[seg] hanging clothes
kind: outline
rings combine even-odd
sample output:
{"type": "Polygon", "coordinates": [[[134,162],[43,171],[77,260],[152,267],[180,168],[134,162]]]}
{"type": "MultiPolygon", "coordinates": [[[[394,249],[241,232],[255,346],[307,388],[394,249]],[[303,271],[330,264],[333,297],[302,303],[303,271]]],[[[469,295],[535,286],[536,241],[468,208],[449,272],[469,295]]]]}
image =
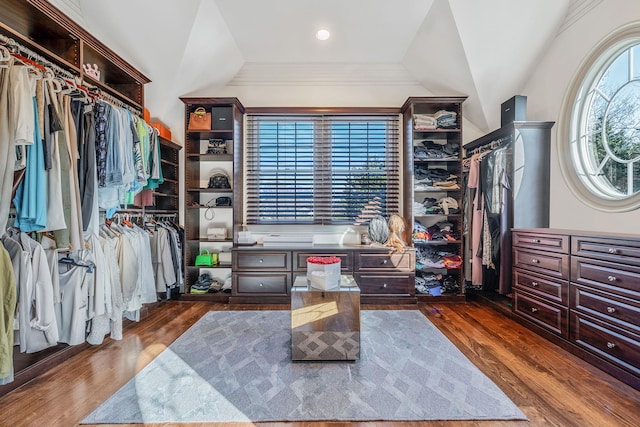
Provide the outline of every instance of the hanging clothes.
{"type": "Polygon", "coordinates": [[[483,199],[480,193],[480,159],[479,155],[474,155],[471,159],[468,181],[468,185],[470,189],[474,190],[471,221],[472,223],[471,236],[472,257],[471,261],[472,277],[471,281],[473,286],[482,286],[482,257],[477,255],[481,252],[482,209],[483,199]]]}
{"type": "Polygon", "coordinates": [[[9,58],[9,61],[5,62],[6,67],[0,67],[0,223],[3,227],[7,225],[12,199],[11,195],[13,186],[15,163],[15,125],[13,120],[11,120],[10,87],[10,71],[13,67],[13,58],[9,58]]]}
{"type": "Polygon", "coordinates": [[[62,190],[62,181],[61,176],[62,172],[60,154],[60,149],[58,139],[58,132],[62,130],[62,125],[53,101],[56,97],[56,88],[52,81],[45,81],[43,91],[44,93],[43,116],[43,140],[48,148],[50,159],[50,166],[46,171],[47,193],[47,222],[46,226],[42,231],[51,231],[65,229],[67,226],[65,221],[62,190]]]}
{"type": "Polygon", "coordinates": [[[60,269],[59,275],[61,295],[60,303],[56,305],[56,317],[59,323],[60,333],[59,341],[71,345],[77,345],[85,342],[87,323],[90,311],[89,301],[91,290],[94,289],[96,276],[94,269],[94,258],[88,250],[80,250],[73,253],[74,258],[80,266],[72,266],[66,265],[60,269]]]}
{"type": "Polygon", "coordinates": [[[1,243],[0,246],[0,385],[13,381],[13,355],[14,333],[14,316],[17,299],[16,282],[11,259],[9,253],[1,243]]]}
{"type": "Polygon", "coordinates": [[[34,114],[30,116],[34,121],[33,129],[35,142],[27,147],[26,154],[26,167],[25,176],[18,187],[16,193],[14,200],[14,204],[17,213],[14,225],[24,232],[38,231],[44,229],[47,224],[47,186],[44,162],[44,156],[43,147],[37,113],[37,102],[35,98],[31,98],[31,104],[34,114]]]}

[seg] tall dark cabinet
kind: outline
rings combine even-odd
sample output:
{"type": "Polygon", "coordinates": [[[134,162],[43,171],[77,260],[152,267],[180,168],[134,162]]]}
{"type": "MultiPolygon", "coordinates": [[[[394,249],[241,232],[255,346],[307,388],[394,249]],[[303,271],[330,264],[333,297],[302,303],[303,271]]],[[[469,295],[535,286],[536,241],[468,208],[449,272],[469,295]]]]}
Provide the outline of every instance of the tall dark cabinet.
{"type": "MultiPolygon", "coordinates": [[[[470,288],[486,291],[497,291],[502,294],[511,294],[511,255],[512,247],[511,228],[543,228],[549,226],[550,168],[550,146],[551,130],[555,122],[545,121],[516,121],[507,124],[496,130],[464,145],[465,159],[469,161],[475,156],[480,159],[481,169],[481,182],[479,186],[487,213],[487,219],[494,242],[499,240],[493,263],[484,272],[482,283],[472,279],[470,272],[472,265],[465,262],[465,277],[470,288]],[[502,183],[500,174],[503,169],[506,173],[502,183]]],[[[470,241],[474,226],[478,226],[473,219],[472,198],[465,198],[465,204],[468,218],[466,240],[466,260],[473,260],[475,249],[470,241]]],[[[465,194],[472,196],[473,192],[469,191],[465,194]]]]}
{"type": "Polygon", "coordinates": [[[221,292],[216,293],[196,294],[190,292],[191,287],[203,273],[207,273],[216,280],[223,282],[231,277],[231,248],[237,240],[237,226],[242,223],[242,163],[243,120],[244,108],[237,98],[180,98],[185,106],[185,207],[184,225],[185,229],[185,292],[181,299],[201,299],[227,301],[229,295],[221,292]],[[189,119],[191,114],[201,107],[212,116],[210,129],[194,131],[189,131],[189,119]],[[199,266],[195,264],[196,256],[203,250],[216,254],[218,262],[210,267],[199,266]],[[210,187],[209,182],[211,175],[227,175],[230,188],[210,187]],[[230,205],[216,203],[222,198],[230,198],[230,205]],[[208,151],[210,145],[216,145],[216,149],[208,151]],[[220,142],[225,148],[219,148],[220,142]],[[224,235],[219,234],[223,229],[224,235]]]}
{"type": "Polygon", "coordinates": [[[462,203],[462,105],[466,97],[410,97],[402,107],[404,135],[403,171],[403,212],[408,224],[407,243],[415,248],[416,254],[415,278],[417,299],[464,299],[461,262],[463,252],[461,207],[462,203]]]}

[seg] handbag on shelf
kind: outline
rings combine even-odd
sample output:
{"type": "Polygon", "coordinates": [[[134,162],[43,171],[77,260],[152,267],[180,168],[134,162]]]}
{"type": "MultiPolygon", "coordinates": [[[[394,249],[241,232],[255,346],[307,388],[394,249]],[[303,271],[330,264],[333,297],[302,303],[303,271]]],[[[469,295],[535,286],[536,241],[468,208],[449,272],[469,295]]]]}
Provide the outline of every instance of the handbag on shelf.
{"type": "Polygon", "coordinates": [[[227,229],[223,227],[209,227],[207,230],[207,236],[209,239],[222,240],[223,240],[227,238],[227,229]]]}
{"type": "Polygon", "coordinates": [[[199,255],[196,256],[195,262],[195,266],[200,266],[209,267],[214,265],[215,264],[214,259],[212,255],[207,248],[202,248],[200,251],[199,255]]]}
{"type": "Polygon", "coordinates": [[[208,184],[208,188],[223,189],[230,189],[231,187],[229,177],[223,170],[216,170],[210,176],[208,184]]]}
{"type": "Polygon", "coordinates": [[[208,145],[207,149],[206,154],[212,154],[216,155],[227,154],[227,143],[223,139],[213,138],[208,139],[208,145]]]}
{"type": "Polygon", "coordinates": [[[222,197],[217,197],[215,200],[215,204],[217,207],[228,206],[232,206],[232,201],[231,197],[225,196],[220,196],[222,197]]]}
{"type": "Polygon", "coordinates": [[[190,113],[189,118],[188,131],[211,131],[211,113],[206,111],[204,107],[198,107],[194,112],[190,113]]]}

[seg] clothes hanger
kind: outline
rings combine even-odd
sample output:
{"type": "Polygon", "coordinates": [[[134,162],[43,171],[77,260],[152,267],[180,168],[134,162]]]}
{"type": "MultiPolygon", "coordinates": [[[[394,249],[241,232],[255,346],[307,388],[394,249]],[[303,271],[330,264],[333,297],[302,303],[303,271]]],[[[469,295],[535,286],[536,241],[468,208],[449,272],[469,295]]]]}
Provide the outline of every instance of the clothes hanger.
{"type": "Polygon", "coordinates": [[[9,50],[6,46],[2,45],[0,45],[0,68],[8,68],[9,66],[9,62],[11,59],[11,54],[9,50]]]}
{"type": "Polygon", "coordinates": [[[94,270],[95,266],[92,262],[87,264],[79,262],[67,255],[65,255],[65,256],[58,259],[58,263],[61,264],[67,265],[69,267],[74,266],[87,268],[88,273],[93,273],[93,268],[94,270]]]}

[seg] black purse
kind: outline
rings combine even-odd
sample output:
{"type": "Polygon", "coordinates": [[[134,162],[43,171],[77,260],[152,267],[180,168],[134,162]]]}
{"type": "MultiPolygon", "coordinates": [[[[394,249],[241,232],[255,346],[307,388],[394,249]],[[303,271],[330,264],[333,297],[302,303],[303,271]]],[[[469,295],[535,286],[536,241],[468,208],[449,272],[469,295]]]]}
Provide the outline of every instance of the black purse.
{"type": "Polygon", "coordinates": [[[215,201],[216,202],[216,206],[231,206],[232,204],[232,202],[231,197],[225,196],[221,196],[223,197],[217,197],[215,201]]]}
{"type": "Polygon", "coordinates": [[[209,179],[208,188],[221,189],[230,189],[231,187],[229,178],[227,174],[223,171],[216,171],[211,175],[209,179]]]}

